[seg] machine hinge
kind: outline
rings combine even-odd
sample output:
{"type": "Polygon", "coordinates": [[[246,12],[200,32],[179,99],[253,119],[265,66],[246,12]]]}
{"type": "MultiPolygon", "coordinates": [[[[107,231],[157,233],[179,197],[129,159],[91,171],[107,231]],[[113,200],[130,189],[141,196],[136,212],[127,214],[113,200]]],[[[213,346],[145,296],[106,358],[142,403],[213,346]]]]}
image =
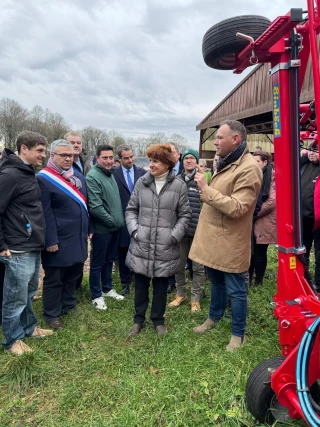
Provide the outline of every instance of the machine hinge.
{"type": "Polygon", "coordinates": [[[292,247],[290,248],[286,248],[279,245],[275,245],[276,249],[280,252],[287,254],[294,254],[298,255],[302,254],[306,252],[306,250],[305,246],[303,246],[296,248],[292,247]]]}
{"type": "Polygon", "coordinates": [[[268,71],[268,75],[270,76],[274,74],[280,70],[286,70],[292,68],[300,67],[301,65],[301,60],[299,59],[294,59],[296,60],[291,60],[286,63],[281,63],[277,65],[270,70],[268,71]]]}

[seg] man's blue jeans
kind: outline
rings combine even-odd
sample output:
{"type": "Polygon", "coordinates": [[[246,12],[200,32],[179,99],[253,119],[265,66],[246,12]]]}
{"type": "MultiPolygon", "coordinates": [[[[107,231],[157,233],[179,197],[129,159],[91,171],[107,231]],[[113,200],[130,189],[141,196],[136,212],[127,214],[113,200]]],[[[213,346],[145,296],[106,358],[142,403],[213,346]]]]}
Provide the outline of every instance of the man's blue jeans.
{"type": "Polygon", "coordinates": [[[3,294],[3,305],[2,326],[4,337],[3,344],[5,349],[10,349],[14,342],[27,336],[31,336],[37,324],[37,319],[33,310],[32,299],[36,293],[38,288],[40,264],[41,260],[40,251],[21,254],[13,254],[11,259],[4,256],[0,256],[0,260],[6,265],[3,294]]]}
{"type": "Polygon", "coordinates": [[[229,296],[231,304],[232,320],[232,335],[240,337],[243,337],[245,332],[246,326],[247,304],[247,295],[245,281],[244,277],[242,273],[228,273],[207,267],[207,274],[211,284],[211,300],[209,314],[210,319],[216,322],[220,320],[223,317],[227,303],[227,296],[229,296]]]}
{"type": "Polygon", "coordinates": [[[92,295],[92,299],[100,297],[103,291],[105,293],[109,292],[112,288],[112,267],[117,255],[119,235],[119,231],[103,234],[94,234],[91,241],[90,266],[90,272],[89,281],[92,295]],[[102,292],[101,290],[101,284],[102,285],[102,292]]]}

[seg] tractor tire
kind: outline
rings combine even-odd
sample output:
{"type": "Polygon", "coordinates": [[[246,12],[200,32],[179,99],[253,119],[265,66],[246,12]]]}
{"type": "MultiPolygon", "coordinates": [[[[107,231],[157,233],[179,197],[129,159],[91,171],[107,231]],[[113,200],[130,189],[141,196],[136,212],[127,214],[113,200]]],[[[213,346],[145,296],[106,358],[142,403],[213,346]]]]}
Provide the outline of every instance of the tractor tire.
{"type": "Polygon", "coordinates": [[[279,403],[274,392],[269,384],[270,379],[268,375],[268,368],[277,369],[286,358],[282,356],[277,356],[262,362],[253,370],[248,379],[246,387],[246,398],[248,409],[255,419],[261,423],[271,425],[277,420],[282,421],[286,421],[291,420],[285,407],[279,403]]]}
{"type": "Polygon", "coordinates": [[[205,34],[203,39],[202,48],[203,57],[206,64],[212,68],[222,70],[232,70],[237,59],[237,55],[250,43],[246,40],[236,37],[236,33],[240,32],[250,36],[254,39],[258,38],[268,27],[271,24],[269,19],[261,16],[251,15],[245,15],[227,19],[211,27],[205,34]]]}

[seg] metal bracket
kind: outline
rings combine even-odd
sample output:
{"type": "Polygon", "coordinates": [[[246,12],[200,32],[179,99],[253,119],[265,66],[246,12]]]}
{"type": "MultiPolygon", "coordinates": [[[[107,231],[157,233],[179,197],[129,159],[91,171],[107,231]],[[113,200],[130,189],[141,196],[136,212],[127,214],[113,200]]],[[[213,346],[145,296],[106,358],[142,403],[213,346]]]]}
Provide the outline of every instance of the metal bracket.
{"type": "Polygon", "coordinates": [[[295,59],[297,60],[290,60],[289,62],[285,63],[281,63],[277,65],[270,70],[268,71],[268,75],[270,76],[281,70],[287,70],[291,68],[301,67],[301,60],[299,59],[295,59]]]}
{"type": "Polygon", "coordinates": [[[293,254],[300,255],[306,253],[306,249],[305,246],[302,246],[298,248],[290,247],[292,248],[286,248],[279,245],[275,245],[276,249],[280,252],[287,254],[293,254]]]}

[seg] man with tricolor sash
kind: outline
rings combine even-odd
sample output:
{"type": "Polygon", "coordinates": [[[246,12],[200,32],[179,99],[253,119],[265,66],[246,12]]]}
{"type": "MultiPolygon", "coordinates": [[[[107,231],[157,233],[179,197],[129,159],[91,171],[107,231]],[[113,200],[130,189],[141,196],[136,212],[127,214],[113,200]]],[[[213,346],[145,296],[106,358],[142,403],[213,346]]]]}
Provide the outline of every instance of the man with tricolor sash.
{"type": "Polygon", "coordinates": [[[64,139],[53,141],[50,148],[50,157],[46,168],[42,169],[37,175],[38,182],[41,190],[43,207],[46,225],[46,238],[45,249],[42,253],[42,262],[45,273],[43,284],[43,298],[44,318],[52,328],[58,330],[64,328],[59,316],[76,310],[76,298],[75,289],[77,281],[82,274],[83,264],[87,258],[89,223],[89,216],[87,206],[87,196],[85,180],[82,174],[72,169],[73,157],[72,144],[64,139]]]}

